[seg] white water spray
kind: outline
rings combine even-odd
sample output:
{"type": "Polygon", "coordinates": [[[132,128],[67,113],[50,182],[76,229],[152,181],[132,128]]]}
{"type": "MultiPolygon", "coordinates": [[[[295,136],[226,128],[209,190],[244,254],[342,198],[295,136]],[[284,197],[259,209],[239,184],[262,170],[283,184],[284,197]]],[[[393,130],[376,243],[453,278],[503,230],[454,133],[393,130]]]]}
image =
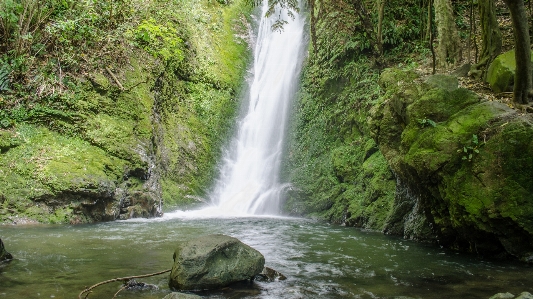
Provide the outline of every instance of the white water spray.
{"type": "Polygon", "coordinates": [[[278,215],[281,203],[281,193],[286,186],[280,182],[279,175],[285,129],[291,100],[296,93],[299,75],[303,59],[304,33],[304,20],[298,13],[293,20],[283,11],[278,11],[269,18],[264,17],[268,5],[264,1],[256,44],[254,48],[253,80],[251,81],[245,116],[238,122],[238,130],[231,143],[230,149],[226,151],[218,180],[213,190],[209,196],[212,206],[194,214],[225,216],[267,215],[278,215]],[[281,32],[272,30],[272,24],[280,17],[287,21],[281,32]]]}

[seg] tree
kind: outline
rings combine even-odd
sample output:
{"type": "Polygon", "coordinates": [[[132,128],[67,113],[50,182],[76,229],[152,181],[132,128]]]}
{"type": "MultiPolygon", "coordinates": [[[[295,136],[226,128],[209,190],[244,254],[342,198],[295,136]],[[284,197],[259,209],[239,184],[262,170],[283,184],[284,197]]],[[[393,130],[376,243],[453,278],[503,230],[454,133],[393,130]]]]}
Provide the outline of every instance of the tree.
{"type": "Polygon", "coordinates": [[[493,60],[500,54],[502,46],[502,35],[496,18],[495,9],[495,4],[494,0],[483,0],[478,3],[481,23],[482,44],[482,48],[478,63],[473,66],[470,73],[477,78],[485,78],[488,67],[493,60]]]}
{"type": "Polygon", "coordinates": [[[532,83],[530,39],[528,25],[528,20],[523,0],[503,0],[510,10],[513,27],[513,31],[515,42],[515,52],[516,68],[514,84],[513,97],[514,102],[518,104],[527,104],[531,95],[532,83]]]}
{"type": "Polygon", "coordinates": [[[460,42],[455,22],[451,0],[434,0],[435,16],[435,21],[437,29],[438,40],[437,57],[437,62],[439,66],[447,68],[451,65],[454,65],[461,60],[461,51],[460,42]]]}

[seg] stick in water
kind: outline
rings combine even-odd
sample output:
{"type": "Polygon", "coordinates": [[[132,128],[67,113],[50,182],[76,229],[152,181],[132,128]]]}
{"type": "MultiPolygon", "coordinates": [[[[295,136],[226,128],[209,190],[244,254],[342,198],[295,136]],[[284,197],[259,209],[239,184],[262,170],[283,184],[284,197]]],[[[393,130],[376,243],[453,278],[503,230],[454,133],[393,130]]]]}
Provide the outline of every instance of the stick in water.
{"type": "Polygon", "coordinates": [[[110,279],[110,280],[103,281],[85,289],[79,294],[78,299],[82,299],[82,295],[87,292],[87,295],[83,298],[87,298],[92,289],[93,289],[101,285],[113,282],[120,281],[128,281],[132,279],[139,278],[149,277],[158,275],[166,273],[171,271],[171,269],[169,269],[164,271],[143,275],[126,277],[110,279]]]}

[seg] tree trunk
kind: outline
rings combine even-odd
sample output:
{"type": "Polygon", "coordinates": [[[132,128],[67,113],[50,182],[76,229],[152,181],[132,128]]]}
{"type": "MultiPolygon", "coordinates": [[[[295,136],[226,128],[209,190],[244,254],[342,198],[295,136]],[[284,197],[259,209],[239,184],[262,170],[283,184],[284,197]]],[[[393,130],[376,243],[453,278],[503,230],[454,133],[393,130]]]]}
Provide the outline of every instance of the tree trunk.
{"type": "Polygon", "coordinates": [[[384,12],[385,4],[385,0],[379,0],[378,3],[378,27],[377,34],[378,50],[380,55],[383,55],[383,28],[384,12]]]}
{"type": "Polygon", "coordinates": [[[451,0],[434,0],[435,14],[435,20],[437,29],[438,41],[437,58],[439,66],[447,68],[456,64],[461,60],[461,51],[460,42],[456,27],[451,0]]]}
{"type": "Polygon", "coordinates": [[[523,0],[504,0],[504,1],[510,10],[513,27],[513,30],[515,42],[515,51],[516,69],[513,96],[515,103],[522,104],[528,104],[530,92],[532,88],[531,60],[530,39],[528,28],[528,20],[523,0]]]}
{"type": "Polygon", "coordinates": [[[483,0],[478,3],[481,23],[482,41],[482,50],[479,59],[479,63],[473,66],[471,72],[476,77],[485,79],[487,69],[491,62],[500,54],[502,46],[502,37],[496,17],[494,0],[483,0]]]}

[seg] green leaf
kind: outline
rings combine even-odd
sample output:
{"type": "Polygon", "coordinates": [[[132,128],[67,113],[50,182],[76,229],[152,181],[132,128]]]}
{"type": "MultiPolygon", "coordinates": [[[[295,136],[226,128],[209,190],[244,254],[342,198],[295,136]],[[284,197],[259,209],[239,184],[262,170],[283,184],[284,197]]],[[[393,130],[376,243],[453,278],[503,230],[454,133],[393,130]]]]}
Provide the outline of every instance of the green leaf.
{"type": "Polygon", "coordinates": [[[472,137],[472,142],[477,145],[478,143],[478,136],[474,134],[472,137]]]}

